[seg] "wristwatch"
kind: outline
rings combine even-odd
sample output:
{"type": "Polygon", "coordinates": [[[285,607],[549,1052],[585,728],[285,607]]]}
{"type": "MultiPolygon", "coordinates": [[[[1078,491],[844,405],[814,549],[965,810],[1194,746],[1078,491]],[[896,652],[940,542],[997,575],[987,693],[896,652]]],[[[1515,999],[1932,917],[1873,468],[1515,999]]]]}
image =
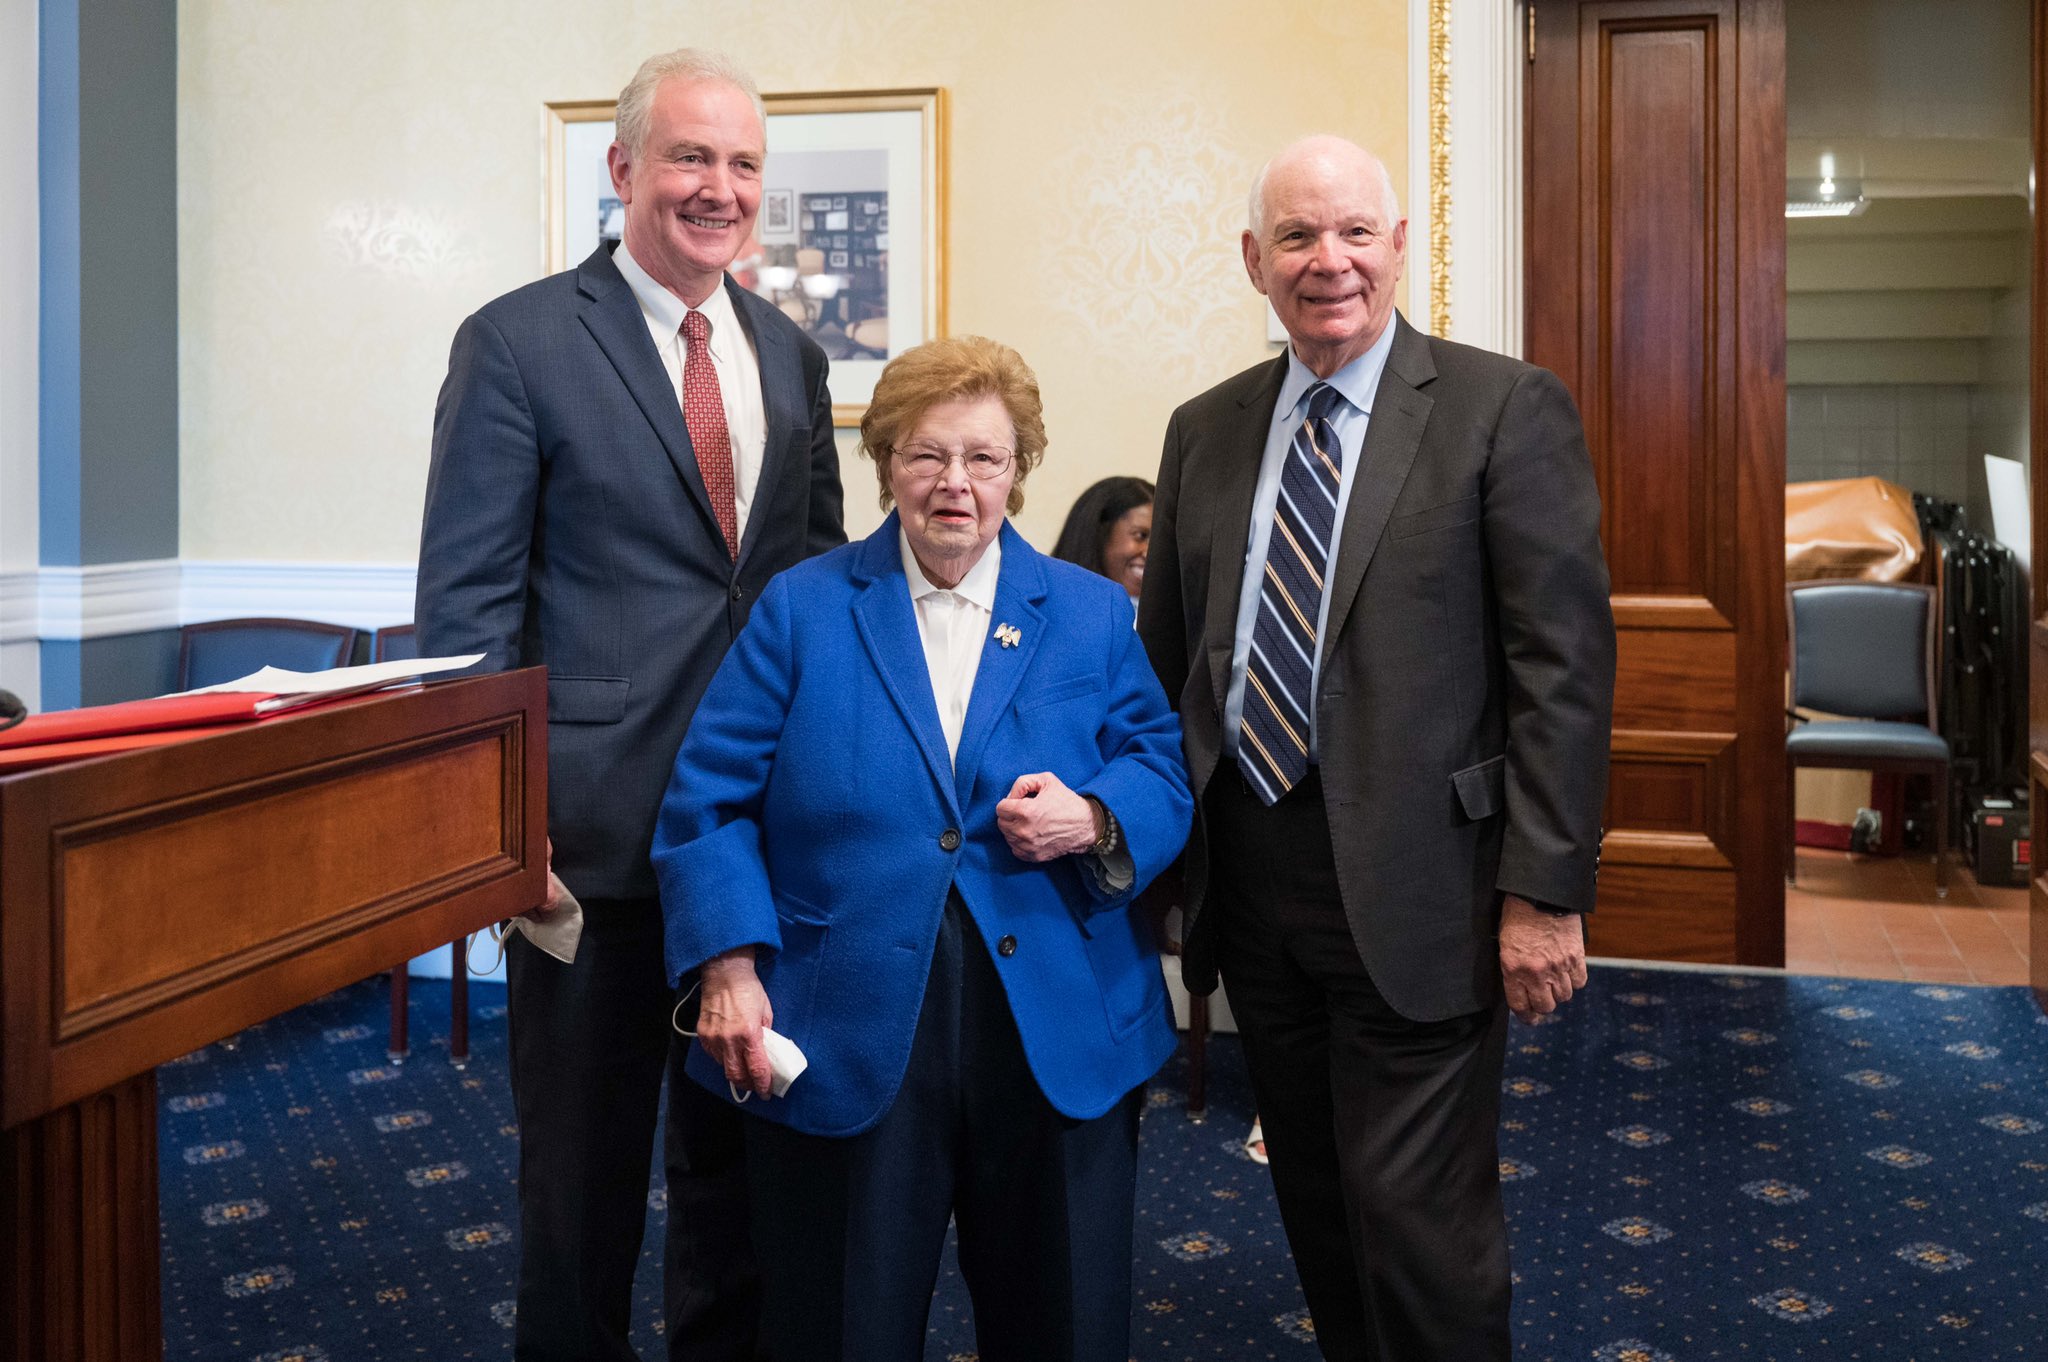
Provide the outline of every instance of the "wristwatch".
{"type": "Polygon", "coordinates": [[[1090,853],[1100,857],[1107,856],[1116,850],[1121,841],[1120,825],[1101,800],[1092,795],[1084,796],[1097,813],[1102,831],[1092,845],[1088,849],[1090,853]]]}

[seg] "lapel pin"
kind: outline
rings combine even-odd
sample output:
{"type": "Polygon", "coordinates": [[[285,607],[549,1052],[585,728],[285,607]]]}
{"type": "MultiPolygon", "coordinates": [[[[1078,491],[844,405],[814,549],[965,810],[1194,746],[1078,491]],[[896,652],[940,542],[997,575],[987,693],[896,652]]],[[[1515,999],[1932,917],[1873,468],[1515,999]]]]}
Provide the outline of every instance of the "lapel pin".
{"type": "Polygon", "coordinates": [[[995,631],[995,637],[1004,648],[1015,648],[1021,640],[1021,632],[1014,626],[1004,622],[998,625],[995,631]]]}

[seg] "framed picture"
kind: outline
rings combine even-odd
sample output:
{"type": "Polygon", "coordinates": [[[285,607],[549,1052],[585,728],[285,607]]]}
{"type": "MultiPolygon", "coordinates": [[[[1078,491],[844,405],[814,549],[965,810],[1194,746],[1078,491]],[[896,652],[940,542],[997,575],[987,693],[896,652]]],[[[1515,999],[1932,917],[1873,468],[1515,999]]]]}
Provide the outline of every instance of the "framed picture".
{"type": "Polygon", "coordinates": [[[770,189],[763,192],[761,203],[758,231],[762,243],[789,241],[797,239],[797,230],[794,224],[795,214],[795,193],[789,189],[770,189]]]}
{"type": "MultiPolygon", "coordinates": [[[[827,350],[836,424],[857,425],[887,359],[946,331],[947,106],[943,88],[766,95],[768,151],[755,233],[730,269],[735,279],[790,317],[827,350]]],[[[549,273],[567,269],[623,230],[625,212],[610,182],[606,154],[613,137],[613,100],[556,102],[545,105],[547,206],[543,260],[549,273]]]]}
{"type": "Polygon", "coordinates": [[[623,228],[623,209],[610,182],[606,153],[612,139],[615,100],[557,102],[546,106],[548,158],[547,173],[546,273],[555,273],[584,258],[601,240],[616,239],[623,228]]]}

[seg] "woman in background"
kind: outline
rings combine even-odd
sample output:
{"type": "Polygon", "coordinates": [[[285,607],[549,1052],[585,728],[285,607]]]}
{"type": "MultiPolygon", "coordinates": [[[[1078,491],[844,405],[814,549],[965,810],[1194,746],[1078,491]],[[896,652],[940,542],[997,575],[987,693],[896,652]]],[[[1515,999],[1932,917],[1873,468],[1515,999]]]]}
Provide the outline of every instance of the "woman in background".
{"type": "Polygon", "coordinates": [[[1152,520],[1153,484],[1139,477],[1119,476],[1100,480],[1083,492],[1070,511],[1051,556],[1087,568],[1122,584],[1135,605],[1142,585],[1152,520]]]}

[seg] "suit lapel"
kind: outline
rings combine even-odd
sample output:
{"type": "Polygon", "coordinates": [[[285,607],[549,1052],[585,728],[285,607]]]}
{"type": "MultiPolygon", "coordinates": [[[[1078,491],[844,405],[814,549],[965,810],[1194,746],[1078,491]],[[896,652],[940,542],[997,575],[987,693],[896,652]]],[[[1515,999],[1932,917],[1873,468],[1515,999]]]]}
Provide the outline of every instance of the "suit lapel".
{"type": "MultiPolygon", "coordinates": [[[[757,505],[766,506],[764,491],[778,486],[794,453],[797,431],[809,431],[800,357],[781,328],[771,323],[781,317],[729,276],[723,281],[739,318],[753,341],[761,382],[766,437],[756,489],[757,505]]],[[[750,515],[737,558],[742,567],[763,534],[770,515],[750,515]]]]}
{"type": "Polygon", "coordinates": [[[1396,333],[1374,402],[1357,470],[1358,479],[1347,503],[1322,650],[1327,659],[1332,641],[1339,636],[1373,557],[1395,501],[1415,461],[1434,401],[1418,389],[1435,379],[1435,368],[1425,339],[1396,314],[1396,333]]]}
{"type": "Polygon", "coordinates": [[[660,440],[674,468],[712,527],[718,526],[695,458],[676,392],[654,348],[643,312],[605,246],[601,245],[578,269],[579,286],[590,300],[580,313],[584,324],[612,364],[660,440]]]}
{"type": "Polygon", "coordinates": [[[1209,641],[1208,664],[1219,714],[1225,706],[1256,489],[1274,405],[1288,368],[1285,352],[1272,363],[1261,381],[1242,400],[1233,425],[1217,432],[1213,443],[1229,470],[1216,484],[1204,638],[1209,641]]]}
{"type": "Polygon", "coordinates": [[[861,544],[855,574],[866,581],[866,588],[855,599],[853,610],[857,630],[884,685],[921,750],[957,821],[961,807],[955,791],[954,773],[940,726],[928,669],[900,557],[898,519],[894,512],[861,544]]]}
{"type": "Polygon", "coordinates": [[[1042,559],[1006,521],[1002,529],[1002,559],[989,635],[985,638],[954,764],[959,805],[966,808],[974,780],[992,732],[1008,708],[1046,633],[1045,618],[1037,607],[1047,593],[1042,559]],[[995,630],[1006,623],[1016,631],[1014,645],[1005,646],[995,638],[995,630]]]}

